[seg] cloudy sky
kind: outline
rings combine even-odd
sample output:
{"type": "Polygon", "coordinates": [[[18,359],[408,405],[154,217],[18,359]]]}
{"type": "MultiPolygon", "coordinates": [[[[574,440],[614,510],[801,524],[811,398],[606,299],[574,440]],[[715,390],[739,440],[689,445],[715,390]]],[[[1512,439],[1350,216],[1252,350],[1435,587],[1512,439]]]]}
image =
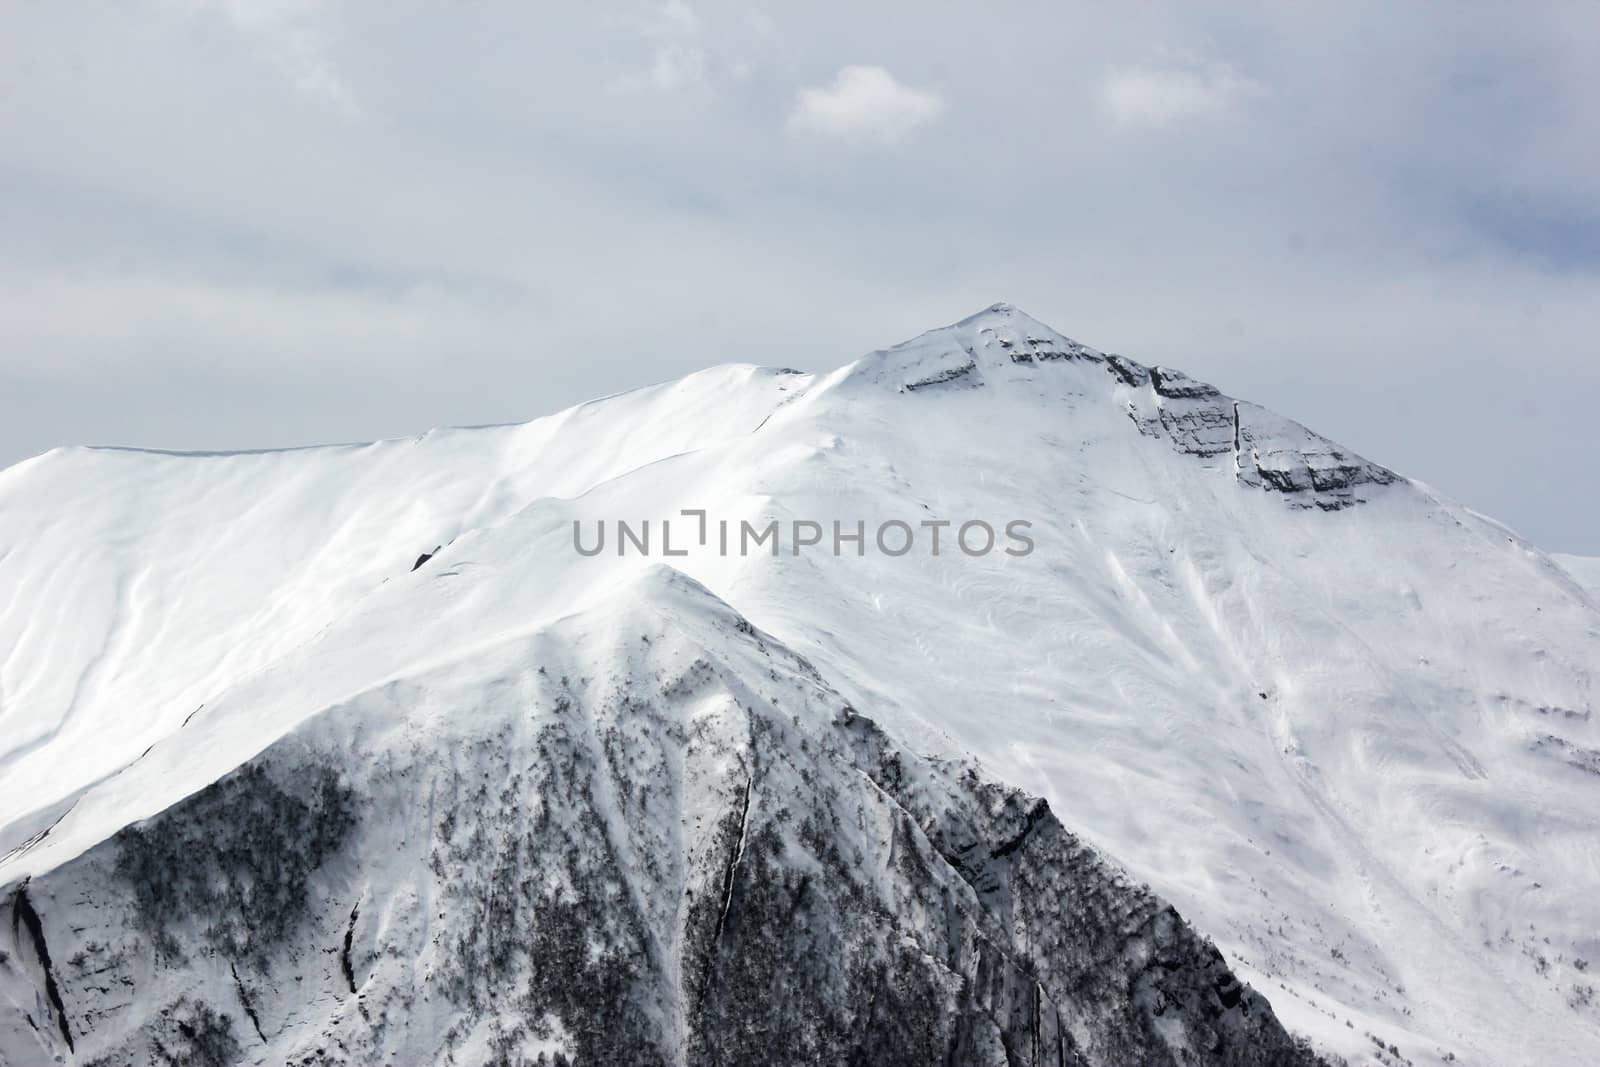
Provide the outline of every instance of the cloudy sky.
{"type": "Polygon", "coordinates": [[[1512,525],[1550,549],[1600,553],[1600,6],[1592,3],[1148,2],[501,3],[494,0],[121,0],[104,3],[0,2],[0,464],[70,441],[184,448],[250,447],[399,435],[438,425],[522,420],[591,397],[733,360],[826,369],[1004,298],[1085,343],[1177,367],[1274,408],[1512,525]]]}

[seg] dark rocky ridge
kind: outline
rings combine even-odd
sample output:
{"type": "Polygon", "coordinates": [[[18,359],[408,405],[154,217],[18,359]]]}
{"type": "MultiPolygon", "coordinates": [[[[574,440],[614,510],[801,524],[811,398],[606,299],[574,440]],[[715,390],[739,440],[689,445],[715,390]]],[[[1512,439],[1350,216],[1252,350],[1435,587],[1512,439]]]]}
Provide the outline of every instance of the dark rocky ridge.
{"type": "MultiPolygon", "coordinates": [[[[630,671],[602,680],[565,677],[560,650],[545,646],[516,682],[530,697],[521,712],[412,723],[401,744],[354,709],[333,712],[205,791],[34,883],[44,935],[62,959],[59,993],[86,1061],[333,1064],[392,1062],[745,1065],[1316,1064],[1315,1056],[1284,1033],[1270,1009],[1176,913],[1073,836],[1042,801],[986,780],[973,765],[915,757],[841,700],[808,665],[681,577],[663,578],[676,609],[604,639],[630,671]],[[169,866],[173,887],[147,884],[169,866]]],[[[384,695],[397,723],[411,722],[422,696],[402,689],[384,695]]]]}

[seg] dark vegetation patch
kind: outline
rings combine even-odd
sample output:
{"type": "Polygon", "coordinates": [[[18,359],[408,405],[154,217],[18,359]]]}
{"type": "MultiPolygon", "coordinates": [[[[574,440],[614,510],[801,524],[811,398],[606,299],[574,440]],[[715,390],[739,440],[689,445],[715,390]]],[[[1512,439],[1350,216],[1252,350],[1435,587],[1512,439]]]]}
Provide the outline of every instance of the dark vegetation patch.
{"type": "Polygon", "coordinates": [[[715,940],[694,946],[709,980],[695,1002],[691,1025],[690,1061],[710,1067],[730,1066],[769,1061],[773,1049],[783,1049],[783,1062],[798,1064],[868,1064],[891,1067],[946,1063],[956,1050],[967,1020],[956,995],[961,979],[921,949],[901,921],[872,898],[840,851],[825,812],[810,812],[786,834],[771,822],[750,833],[723,929],[715,940]],[[788,863],[784,856],[797,844],[822,866],[821,878],[788,863]]]}
{"type": "Polygon", "coordinates": [[[203,1001],[184,997],[168,1004],[152,1020],[140,1039],[116,1051],[97,1058],[84,1067],[123,1067],[128,1064],[148,1064],[152,1067],[231,1067],[243,1060],[242,1048],[233,1031],[233,1018],[216,1011],[203,1001]]]}
{"type": "Polygon", "coordinates": [[[309,877],[344,843],[357,821],[355,795],[328,766],[285,773],[290,789],[279,784],[264,761],[243,767],[166,812],[142,824],[126,828],[116,836],[115,874],[132,890],[137,926],[150,938],[160,956],[173,960],[183,957],[175,931],[191,919],[202,924],[201,933],[209,949],[264,969],[272,948],[290,935],[306,914],[309,877]]]}
{"type": "MultiPolygon", "coordinates": [[[[550,1039],[555,1019],[572,1042],[572,1063],[662,1065],[669,1062],[645,1004],[666,980],[646,922],[626,886],[638,873],[625,869],[595,796],[611,779],[582,735],[562,717],[542,728],[535,742],[537,756],[531,767],[508,766],[506,737],[483,738],[471,762],[495,767],[496,773],[453,780],[454,802],[438,821],[430,864],[445,893],[445,907],[474,919],[460,924],[438,979],[448,998],[477,1014],[498,1013],[494,1067],[522,1062],[512,1053],[528,1038],[550,1039]],[[526,1022],[512,1021],[512,1008],[526,1022]]],[[[463,1039],[464,1031],[446,1035],[447,1044],[463,1039]]]]}
{"type": "MultiPolygon", "coordinates": [[[[929,777],[918,788],[900,753],[876,725],[857,714],[840,719],[866,773],[906,812],[906,844],[919,826],[933,858],[918,862],[933,878],[901,866],[912,887],[937,885],[951,870],[973,890],[976,906],[961,916],[969,931],[951,944],[975,943],[976,951],[959,964],[968,1001],[994,1020],[1009,1063],[1075,1062],[1085,1053],[1095,1062],[1164,1065],[1191,1062],[1309,1067],[1322,1063],[1308,1045],[1284,1032],[1265,1000],[1236,979],[1215,947],[1147,888],[1133,882],[1060,824],[1042,800],[984,779],[968,763],[928,761],[918,768],[929,777]],[[1163,1036],[1162,1016],[1178,1020],[1191,1048],[1176,1054],[1163,1036]],[[1069,1029],[1085,1033],[1088,1047],[1079,1050],[1069,1029]]],[[[982,1021],[964,1023],[969,1039],[982,1021]]],[[[933,897],[921,889],[931,914],[933,897]]]]}

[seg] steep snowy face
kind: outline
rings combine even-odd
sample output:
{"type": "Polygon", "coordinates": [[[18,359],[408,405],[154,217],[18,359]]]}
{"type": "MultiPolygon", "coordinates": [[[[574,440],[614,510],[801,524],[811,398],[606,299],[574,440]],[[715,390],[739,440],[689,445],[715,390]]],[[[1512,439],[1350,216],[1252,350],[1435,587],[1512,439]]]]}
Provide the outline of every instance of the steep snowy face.
{"type": "MultiPolygon", "coordinates": [[[[727,892],[731,817],[770,834],[756,853],[775,886],[839,886],[833,849],[860,890],[823,893],[783,966],[847,990],[851,976],[903,971],[900,944],[944,963],[894,995],[942,1006],[928,1032],[1001,1063],[1021,1047],[1117,1064],[1116,1048],[1166,1048],[1179,1062],[1240,1062],[1281,1040],[1224,980],[1210,998],[1185,993],[1219,977],[1181,933],[1152,935],[1152,898],[1123,896],[1073,857],[1090,848],[1170,900],[1293,1029],[1346,1056],[1395,1062],[1591,1063],[1600,1058],[1591,966],[1599,946],[1600,728],[1593,720],[1600,626],[1596,595],[1516,535],[1289,422],[1174,371],[1095,351],[1003,305],[822,376],[726,367],[515,427],[447,432],[369,446],[221,457],[71,449],[0,472],[0,886],[32,879],[11,906],[10,1031],[29,1040],[58,1018],[107,1056],[226,1027],[257,1058],[315,1046],[483,1059],[585,1048],[579,1009],[539,990],[526,944],[570,953],[557,917],[601,898],[618,922],[580,955],[650,963],[608,975],[667,1062],[718,1062],[695,1028],[755,1010],[715,999],[761,984],[711,985],[690,945],[718,927],[688,902],[727,892]],[[300,836],[322,841],[285,937],[262,949],[227,916],[166,927],[142,912],[138,872],[252,793],[300,836]],[[1041,807],[1059,817],[1050,876],[1018,880],[1004,847],[1041,807]],[[514,937],[460,953],[489,969],[457,982],[437,945],[462,945],[467,919],[504,907],[514,937]],[[1100,933],[1034,910],[1067,890],[1123,916],[1100,933]],[[1156,995],[1138,992],[1152,944],[1172,945],[1182,982],[1156,995]],[[114,985],[69,968],[89,941],[122,955],[114,985]],[[698,659],[714,667],[717,711],[671,681],[698,659]],[[484,980],[530,989],[514,1016],[489,1006],[484,980]],[[1127,1012],[1075,1025],[1072,1012],[1127,995],[1127,1012]],[[600,850],[574,874],[559,861],[582,836],[600,850]],[[912,793],[880,773],[878,749],[896,753],[912,793]],[[1087,972],[1063,947],[1114,943],[1087,972]],[[869,928],[900,931],[849,958],[839,955],[869,928]],[[884,804],[903,810],[919,835],[909,853],[884,804]],[[1032,551],[982,538],[1018,522],[1032,551]],[[907,552],[875,535],[896,522],[914,535],[907,552]],[[841,708],[876,724],[863,742],[841,708]],[[744,524],[775,537],[742,546],[744,524]]],[[[798,1038],[825,1060],[832,1034],[875,1031],[853,1006],[798,998],[831,1027],[798,1038]]],[[[771,900],[749,898],[752,947],[773,932],[771,900]]],[[[739,940],[743,889],[733,888],[720,936],[739,940]]],[[[249,883],[218,860],[215,887],[249,883]]]]}

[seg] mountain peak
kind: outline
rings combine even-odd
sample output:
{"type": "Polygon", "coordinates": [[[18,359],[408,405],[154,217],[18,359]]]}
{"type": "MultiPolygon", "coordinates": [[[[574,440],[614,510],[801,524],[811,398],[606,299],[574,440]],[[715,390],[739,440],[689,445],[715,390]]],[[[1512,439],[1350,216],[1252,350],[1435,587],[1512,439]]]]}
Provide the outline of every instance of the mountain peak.
{"type": "Polygon", "coordinates": [[[998,301],[943,329],[980,328],[987,326],[997,329],[1007,328],[1035,335],[1065,339],[1064,335],[1046,323],[1013,304],[1005,301],[998,301]]]}
{"type": "Polygon", "coordinates": [[[1172,367],[1144,365],[1120,355],[1104,353],[1070,338],[1006,302],[998,302],[952,324],[867,355],[850,369],[846,379],[902,394],[994,392],[1014,397],[1017,402],[1057,403],[1062,396],[1099,397],[1129,419],[1141,435],[1165,440],[1177,451],[1228,471],[1243,485],[1283,494],[1297,506],[1336,510],[1365,501],[1365,487],[1388,485],[1399,476],[1274,413],[1237,399],[1172,367]]]}
{"type": "Polygon", "coordinates": [[[1102,361],[1105,355],[1066,336],[1008,303],[999,302],[949,325],[933,329],[904,342],[871,353],[852,368],[850,378],[896,387],[899,391],[913,391],[935,385],[978,386],[993,378],[1011,377],[1039,363],[1077,360],[1102,361]]]}

